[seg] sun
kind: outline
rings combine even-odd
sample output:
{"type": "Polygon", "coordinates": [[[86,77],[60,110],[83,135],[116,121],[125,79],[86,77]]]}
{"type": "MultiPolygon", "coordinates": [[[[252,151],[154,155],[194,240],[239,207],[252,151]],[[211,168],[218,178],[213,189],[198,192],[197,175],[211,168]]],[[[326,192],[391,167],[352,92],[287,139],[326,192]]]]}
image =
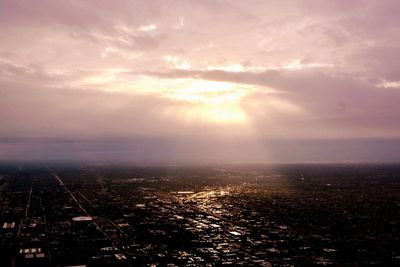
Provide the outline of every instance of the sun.
{"type": "Polygon", "coordinates": [[[182,112],[185,118],[191,120],[199,120],[215,124],[243,124],[247,122],[248,118],[247,114],[242,110],[239,106],[231,104],[196,104],[182,112]]]}
{"type": "Polygon", "coordinates": [[[225,124],[235,124],[244,123],[248,120],[247,115],[241,106],[241,102],[245,96],[255,90],[252,88],[243,88],[247,86],[241,86],[234,83],[226,82],[196,80],[192,81],[188,81],[188,83],[168,92],[168,97],[178,100],[190,103],[184,112],[185,118],[194,119],[198,119],[212,123],[225,124]]]}
{"type": "MultiPolygon", "coordinates": [[[[79,84],[86,86],[90,85],[96,88],[101,88],[106,91],[111,92],[123,92],[137,94],[150,94],[176,101],[185,105],[177,105],[173,113],[186,120],[195,121],[199,121],[217,124],[245,124],[248,120],[248,116],[242,106],[244,99],[249,95],[261,90],[260,87],[230,82],[218,81],[190,78],[161,78],[144,75],[139,75],[133,78],[132,77],[124,78],[122,74],[127,70],[119,69],[111,69],[104,73],[86,79],[79,84]]],[[[169,115],[172,112],[168,111],[169,115]]]]}

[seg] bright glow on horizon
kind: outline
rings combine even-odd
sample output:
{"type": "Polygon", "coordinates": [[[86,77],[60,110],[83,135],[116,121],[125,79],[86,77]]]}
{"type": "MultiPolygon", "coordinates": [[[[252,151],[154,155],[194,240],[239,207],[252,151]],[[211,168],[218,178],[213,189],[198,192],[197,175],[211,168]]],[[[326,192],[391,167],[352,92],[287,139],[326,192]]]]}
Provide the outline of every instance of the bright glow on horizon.
{"type": "Polygon", "coordinates": [[[192,106],[184,111],[186,118],[193,120],[201,120],[209,123],[218,124],[243,124],[247,122],[248,118],[246,114],[240,106],[232,104],[198,104],[192,106]]]}
{"type": "Polygon", "coordinates": [[[109,69],[99,74],[82,79],[79,83],[87,87],[94,87],[109,92],[117,92],[147,94],[155,94],[173,100],[184,103],[184,108],[177,109],[182,117],[186,120],[196,121],[197,120],[214,124],[243,124],[248,120],[248,116],[241,106],[242,102],[245,97],[262,90],[272,90],[252,85],[245,85],[229,82],[224,82],[185,78],[183,79],[165,79],[148,76],[123,77],[125,69],[109,69]]]}
{"type": "Polygon", "coordinates": [[[167,97],[172,99],[190,103],[190,105],[183,112],[185,113],[185,117],[195,120],[199,119],[210,123],[223,124],[227,123],[232,124],[245,123],[247,120],[247,115],[241,106],[241,102],[244,97],[259,90],[257,87],[249,86],[242,86],[238,84],[227,82],[221,82],[202,80],[183,79],[180,83],[173,85],[177,87],[164,91],[160,92],[167,97]]]}

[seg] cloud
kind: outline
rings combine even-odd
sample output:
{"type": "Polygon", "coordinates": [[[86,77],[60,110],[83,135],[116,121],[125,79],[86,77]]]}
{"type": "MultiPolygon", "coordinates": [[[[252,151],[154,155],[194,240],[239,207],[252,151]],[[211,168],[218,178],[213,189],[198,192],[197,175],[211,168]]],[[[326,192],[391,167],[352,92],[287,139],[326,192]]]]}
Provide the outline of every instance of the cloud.
{"type": "Polygon", "coordinates": [[[241,1],[219,0],[193,1],[144,1],[106,1],[0,0],[0,126],[0,138],[27,138],[31,137],[54,138],[134,138],[151,137],[156,139],[196,134],[211,142],[213,136],[231,133],[242,138],[299,139],[327,140],[368,138],[395,139],[400,136],[400,127],[397,122],[400,111],[399,69],[400,29],[399,2],[395,0],[379,1],[324,1],[314,0],[262,1],[257,0],[241,1]],[[237,125],[210,119],[212,117],[232,117],[242,117],[237,125]],[[213,96],[216,100],[202,106],[192,98],[210,100],[213,96]],[[213,94],[209,88],[223,88],[228,85],[227,90],[213,94]],[[234,94],[235,101],[228,102],[234,94]]]}
{"type": "Polygon", "coordinates": [[[143,25],[138,27],[137,30],[140,31],[146,32],[153,31],[157,29],[157,26],[154,24],[150,24],[146,25],[143,25]]]}
{"type": "MultiPolygon", "coordinates": [[[[360,77],[355,77],[345,73],[332,73],[327,70],[319,70],[307,69],[299,71],[293,71],[282,69],[262,72],[193,71],[176,70],[168,73],[146,73],[162,78],[191,78],[211,80],[261,86],[266,91],[274,89],[275,93],[266,93],[260,92],[253,94],[246,99],[245,103],[248,104],[249,112],[254,119],[256,125],[262,125],[266,122],[275,125],[281,124],[281,131],[285,131],[285,136],[294,138],[293,133],[298,136],[319,138],[344,137],[397,137],[400,132],[396,122],[397,118],[396,114],[400,111],[396,104],[400,99],[400,90],[384,90],[360,77]],[[257,101],[258,108],[269,114],[271,120],[266,120],[257,109],[252,109],[257,101]],[[302,128],[293,132],[293,126],[302,128]]],[[[271,126],[266,125],[262,126],[270,131],[271,126]]],[[[272,135],[280,135],[278,131],[272,135]]]]}

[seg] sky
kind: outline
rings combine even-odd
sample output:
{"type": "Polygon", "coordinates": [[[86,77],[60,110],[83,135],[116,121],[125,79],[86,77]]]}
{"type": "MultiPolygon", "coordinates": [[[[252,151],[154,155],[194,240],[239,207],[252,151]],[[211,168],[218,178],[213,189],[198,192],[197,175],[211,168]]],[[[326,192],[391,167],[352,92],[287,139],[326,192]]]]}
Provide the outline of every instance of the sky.
{"type": "Polygon", "coordinates": [[[288,162],[400,162],[400,14],[400,2],[396,0],[351,0],[341,1],[319,0],[245,0],[162,0],[156,1],[88,0],[84,1],[66,0],[0,0],[0,160],[31,160],[124,161],[138,163],[265,163],[288,162]]]}

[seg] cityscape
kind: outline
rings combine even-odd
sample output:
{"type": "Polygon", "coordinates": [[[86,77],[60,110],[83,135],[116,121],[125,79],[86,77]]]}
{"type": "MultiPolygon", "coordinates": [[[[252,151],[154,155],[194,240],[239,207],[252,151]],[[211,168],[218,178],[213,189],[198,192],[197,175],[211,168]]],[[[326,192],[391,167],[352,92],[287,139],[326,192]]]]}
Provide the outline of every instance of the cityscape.
{"type": "Polygon", "coordinates": [[[1,266],[400,266],[400,194],[400,167],[396,165],[248,165],[185,167],[136,167],[120,165],[12,164],[0,165],[0,183],[1,266]]]}
{"type": "Polygon", "coordinates": [[[0,0],[0,267],[320,267],[400,267],[400,0],[108,0],[0,0]]]}

